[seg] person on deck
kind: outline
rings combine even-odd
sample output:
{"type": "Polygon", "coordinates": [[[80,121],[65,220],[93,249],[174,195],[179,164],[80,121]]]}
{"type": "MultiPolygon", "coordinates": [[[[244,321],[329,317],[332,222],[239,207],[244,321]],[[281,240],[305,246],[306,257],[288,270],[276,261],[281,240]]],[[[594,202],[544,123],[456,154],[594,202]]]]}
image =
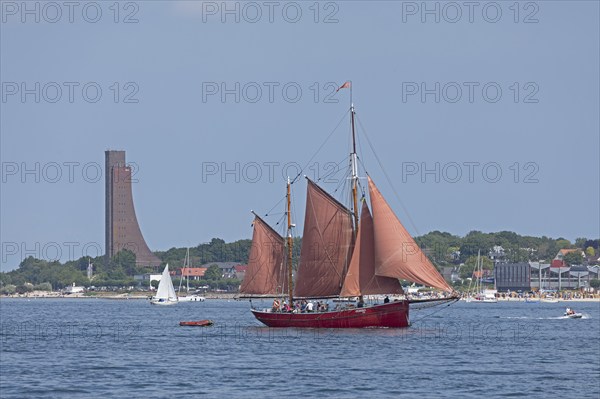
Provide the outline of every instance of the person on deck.
{"type": "Polygon", "coordinates": [[[389,303],[390,301],[389,296],[386,296],[384,299],[384,303],[389,303]]]}
{"type": "Polygon", "coordinates": [[[364,298],[360,297],[358,302],[357,307],[360,308],[364,307],[365,304],[363,299],[364,298]]]}
{"type": "Polygon", "coordinates": [[[313,305],[312,301],[309,301],[306,306],[306,311],[308,312],[312,312],[313,310],[313,305]]]}
{"type": "Polygon", "coordinates": [[[272,309],[273,312],[278,312],[280,309],[280,303],[279,299],[275,298],[273,302],[272,309]]]}

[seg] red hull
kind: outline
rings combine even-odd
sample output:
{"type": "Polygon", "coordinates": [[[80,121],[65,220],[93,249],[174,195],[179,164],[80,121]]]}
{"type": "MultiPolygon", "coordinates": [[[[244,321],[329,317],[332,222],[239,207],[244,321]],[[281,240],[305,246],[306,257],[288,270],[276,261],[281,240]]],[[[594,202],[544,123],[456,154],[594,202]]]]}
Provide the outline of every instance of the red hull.
{"type": "Polygon", "coordinates": [[[270,327],[324,328],[357,328],[376,327],[401,328],[409,326],[409,301],[405,300],[361,308],[354,308],[335,311],[308,313],[283,313],[264,311],[252,310],[252,312],[257,319],[264,324],[270,327]]]}
{"type": "Polygon", "coordinates": [[[199,327],[210,326],[214,323],[210,320],[201,320],[197,321],[182,321],[179,323],[181,327],[182,326],[197,326],[199,327]]]}

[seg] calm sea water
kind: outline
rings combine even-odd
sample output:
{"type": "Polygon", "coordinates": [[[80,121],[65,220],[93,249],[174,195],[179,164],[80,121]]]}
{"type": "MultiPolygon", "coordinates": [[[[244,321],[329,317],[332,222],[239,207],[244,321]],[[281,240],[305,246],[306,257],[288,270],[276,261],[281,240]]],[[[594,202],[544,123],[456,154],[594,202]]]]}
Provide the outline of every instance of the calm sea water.
{"type": "Polygon", "coordinates": [[[156,307],[143,300],[65,299],[1,299],[0,304],[0,398],[141,397],[145,398],[184,397],[388,397],[539,397],[600,398],[600,303],[571,303],[572,307],[586,315],[582,320],[562,319],[565,304],[533,304],[518,302],[487,304],[456,303],[449,307],[422,310],[411,314],[413,326],[407,329],[327,330],[293,329],[270,329],[262,326],[250,315],[248,302],[210,300],[203,303],[183,303],[170,307],[156,307]],[[208,328],[179,327],[179,320],[213,319],[216,325],[208,328]]]}

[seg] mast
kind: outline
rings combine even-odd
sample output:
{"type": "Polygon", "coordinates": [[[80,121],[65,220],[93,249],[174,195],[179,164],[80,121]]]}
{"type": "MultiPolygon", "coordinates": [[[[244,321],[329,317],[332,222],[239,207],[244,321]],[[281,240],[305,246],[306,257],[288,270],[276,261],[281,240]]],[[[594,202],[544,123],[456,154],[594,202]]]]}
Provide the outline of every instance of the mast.
{"type": "Polygon", "coordinates": [[[479,255],[481,252],[481,250],[477,250],[477,263],[475,267],[475,290],[477,296],[481,291],[481,268],[479,265],[479,255]]]}
{"type": "Polygon", "coordinates": [[[292,234],[291,230],[293,226],[291,220],[291,184],[288,176],[287,185],[287,230],[288,262],[288,288],[289,304],[291,308],[293,301],[292,260],[292,251],[293,241],[292,234]]]}
{"type": "MultiPolygon", "coordinates": [[[[357,191],[358,174],[357,157],[356,149],[355,130],[355,112],[353,103],[351,101],[351,118],[352,140],[351,166],[352,174],[352,192],[354,224],[354,238],[356,241],[359,226],[357,191]]],[[[359,298],[359,303],[363,303],[363,297],[362,292],[359,298]]]]}
{"type": "Polygon", "coordinates": [[[358,207],[357,190],[358,174],[357,155],[356,151],[355,128],[355,113],[354,106],[355,105],[351,104],[351,117],[352,139],[352,152],[350,155],[351,171],[352,175],[351,180],[352,178],[353,213],[354,219],[354,234],[356,238],[356,232],[358,228],[358,207]]]}
{"type": "Polygon", "coordinates": [[[186,254],[187,262],[187,267],[186,284],[186,290],[189,294],[189,286],[190,262],[189,248],[188,246],[186,254]]]}
{"type": "Polygon", "coordinates": [[[538,278],[539,282],[538,287],[538,296],[540,299],[541,301],[542,287],[542,271],[541,262],[538,261],[538,270],[539,274],[538,278]]]}

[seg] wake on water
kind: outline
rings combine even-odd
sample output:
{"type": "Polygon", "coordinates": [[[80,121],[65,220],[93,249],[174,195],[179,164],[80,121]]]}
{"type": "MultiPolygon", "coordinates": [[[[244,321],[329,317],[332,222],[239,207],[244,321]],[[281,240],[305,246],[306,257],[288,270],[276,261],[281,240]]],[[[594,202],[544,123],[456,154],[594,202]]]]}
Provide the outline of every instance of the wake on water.
{"type": "MultiPolygon", "coordinates": [[[[571,319],[570,317],[566,316],[562,315],[564,316],[544,317],[538,317],[520,316],[516,316],[500,317],[498,318],[509,319],[516,319],[545,320],[567,320],[571,319]]],[[[591,317],[587,314],[583,313],[581,318],[577,319],[572,319],[575,320],[590,319],[591,317]]]]}

